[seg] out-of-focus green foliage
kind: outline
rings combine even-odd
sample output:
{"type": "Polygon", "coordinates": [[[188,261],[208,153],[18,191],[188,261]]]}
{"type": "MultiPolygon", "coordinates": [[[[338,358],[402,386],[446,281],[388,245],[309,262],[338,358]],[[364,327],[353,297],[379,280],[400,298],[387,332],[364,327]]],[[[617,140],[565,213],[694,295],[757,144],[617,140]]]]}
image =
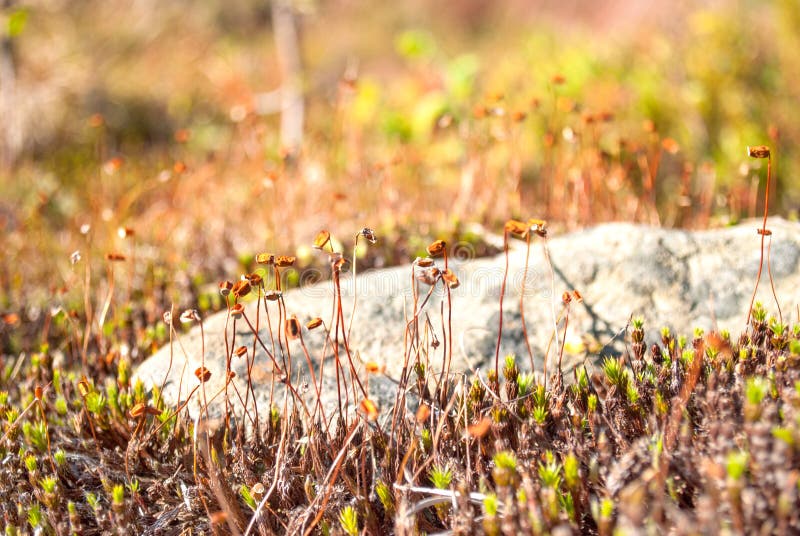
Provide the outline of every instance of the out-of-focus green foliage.
{"type": "MultiPolygon", "coordinates": [[[[304,19],[309,135],[324,135],[331,124],[330,91],[349,63],[357,66],[358,83],[349,106],[372,146],[400,142],[418,143],[449,160],[465,156],[444,139],[430,147],[432,133],[443,114],[463,118],[486,93],[502,92],[509,103],[525,109],[532,97],[550,107],[551,78],[558,73],[567,81],[556,93],[574,100],[578,111],[611,111],[622,121],[654,120],[661,134],[676,139],[693,163],[712,163],[714,180],[727,185],[745,170],[742,146],[766,142],[774,146],[784,209],[795,206],[800,196],[789,179],[800,171],[796,148],[800,133],[795,109],[800,85],[800,62],[794,54],[800,44],[800,6],[791,0],[727,0],[709,8],[705,2],[690,2],[679,8],[665,1],[654,16],[625,24],[606,21],[599,30],[581,17],[557,12],[531,13],[511,1],[476,10],[468,1],[449,11],[424,2],[414,8],[368,2],[358,8],[332,3],[299,3],[304,19]],[[355,33],[350,26],[368,12],[376,22],[355,33]]],[[[80,126],[91,113],[102,112],[116,146],[123,150],[143,144],[164,144],[176,128],[193,128],[189,149],[218,150],[229,142],[231,107],[254,107],[259,94],[279,85],[271,35],[268,3],[240,0],[232,2],[209,2],[190,7],[182,4],[130,6],[126,3],[89,1],[69,8],[58,4],[17,7],[5,15],[8,34],[15,36],[21,83],[50,87],[54,94],[43,111],[50,115],[29,138],[40,150],[33,155],[37,160],[58,158],[59,172],[85,163],[74,144],[89,143],[93,134],[80,126]],[[74,156],[67,161],[60,153],[65,151],[74,156]]],[[[530,124],[522,139],[522,160],[535,164],[543,159],[539,140],[549,121],[530,124]]],[[[627,14],[623,8],[614,15],[624,22],[627,14]]],[[[264,143],[277,143],[270,133],[264,143]]]]}

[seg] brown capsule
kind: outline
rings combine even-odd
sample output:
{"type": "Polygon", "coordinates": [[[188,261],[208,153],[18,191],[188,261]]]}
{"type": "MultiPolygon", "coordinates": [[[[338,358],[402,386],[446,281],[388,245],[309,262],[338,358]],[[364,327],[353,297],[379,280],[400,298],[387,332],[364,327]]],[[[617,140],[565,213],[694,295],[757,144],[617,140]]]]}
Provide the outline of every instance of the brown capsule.
{"type": "Polygon", "coordinates": [[[564,291],[562,294],[562,302],[565,304],[569,304],[572,300],[572,296],[569,291],[564,291]]]}
{"type": "Polygon", "coordinates": [[[146,404],[142,402],[139,402],[132,407],[128,412],[129,418],[135,418],[140,416],[145,413],[146,404]]]}
{"type": "Polygon", "coordinates": [[[757,146],[747,146],[748,156],[755,158],[762,159],[770,157],[770,147],[763,145],[757,146]]]}
{"type": "Polygon", "coordinates": [[[483,417],[480,422],[467,426],[467,432],[469,436],[474,437],[481,438],[487,434],[491,426],[491,419],[488,417],[483,417]]]}
{"type": "Polygon", "coordinates": [[[601,111],[598,116],[601,121],[606,123],[609,122],[613,121],[614,117],[613,113],[609,111],[601,111]]]}
{"type": "Polygon", "coordinates": [[[209,380],[211,376],[211,372],[205,367],[200,366],[194,372],[194,374],[202,384],[209,380]]]}
{"type": "Polygon", "coordinates": [[[329,231],[325,230],[321,230],[316,236],[313,243],[313,248],[321,250],[325,245],[329,243],[330,239],[330,235],[329,231]]]}
{"type": "Polygon", "coordinates": [[[422,403],[419,407],[416,413],[416,421],[421,424],[427,421],[430,415],[430,407],[427,403],[422,403]]]}
{"type": "Polygon", "coordinates": [[[418,256],[414,263],[418,266],[421,267],[426,268],[432,266],[433,266],[434,262],[433,258],[427,257],[422,258],[418,256]]]}
{"type": "Polygon", "coordinates": [[[184,128],[182,128],[175,131],[174,136],[175,141],[180,144],[184,144],[190,139],[191,135],[191,130],[184,128]]]}
{"type": "Polygon", "coordinates": [[[173,171],[176,175],[180,175],[184,173],[188,170],[188,167],[184,161],[178,160],[173,165],[173,171]]]}
{"type": "Polygon", "coordinates": [[[564,75],[560,74],[555,74],[551,79],[552,84],[555,85],[562,85],[566,83],[566,79],[564,75]]]}
{"type": "Polygon", "coordinates": [[[668,153],[673,155],[678,153],[680,149],[679,143],[672,138],[664,138],[661,143],[664,150],[668,153]]]}
{"type": "Polygon", "coordinates": [[[118,351],[113,350],[108,352],[104,355],[103,359],[106,364],[106,365],[110,365],[116,360],[119,355],[118,351]]]}
{"type": "Polygon", "coordinates": [[[118,262],[125,261],[126,259],[125,255],[120,253],[113,252],[111,253],[106,254],[106,259],[111,262],[118,262]]]}
{"type": "Polygon", "coordinates": [[[236,303],[230,310],[230,316],[235,319],[239,318],[243,315],[244,311],[244,306],[240,303],[236,303]]]}
{"type": "Polygon", "coordinates": [[[135,235],[135,230],[129,227],[120,227],[118,230],[118,236],[123,239],[135,235]]]}
{"type": "Polygon", "coordinates": [[[233,287],[232,290],[233,295],[238,299],[244,297],[250,293],[252,289],[249,280],[243,279],[236,282],[233,287]]]}
{"type": "Polygon", "coordinates": [[[93,128],[98,128],[104,126],[105,122],[103,115],[99,113],[95,113],[90,116],[88,122],[89,126],[93,128]]]}
{"type": "Polygon", "coordinates": [[[194,309],[186,309],[180,316],[180,321],[183,323],[188,323],[194,321],[200,321],[200,317],[198,312],[194,309]]]}
{"type": "Polygon", "coordinates": [[[209,514],[209,524],[212,526],[218,525],[222,525],[227,522],[228,516],[225,511],[217,511],[209,514]]]}
{"type": "Polygon", "coordinates": [[[281,255],[276,257],[275,261],[275,265],[280,268],[288,267],[293,265],[296,261],[296,257],[292,256],[281,255]]]}
{"type": "Polygon", "coordinates": [[[219,292],[223,297],[227,297],[230,293],[234,285],[231,281],[226,280],[219,282],[219,292]]]}
{"type": "Polygon", "coordinates": [[[266,300],[271,301],[275,301],[279,300],[282,295],[282,291],[270,290],[264,296],[266,300]]]}
{"type": "Polygon", "coordinates": [[[373,361],[369,361],[365,363],[365,368],[366,372],[373,374],[377,374],[381,373],[385,371],[385,366],[380,365],[373,361]]]}
{"type": "Polygon", "coordinates": [[[582,294],[577,290],[573,290],[572,292],[573,298],[576,302],[582,302],[583,300],[582,294]]]}
{"type": "Polygon", "coordinates": [[[240,346],[235,350],[234,355],[237,357],[241,357],[247,353],[247,348],[244,346],[240,346]]]}
{"type": "Polygon", "coordinates": [[[547,233],[546,227],[547,223],[545,220],[532,218],[528,220],[528,224],[531,231],[542,237],[545,237],[547,233]]]}
{"type": "Polygon", "coordinates": [[[343,257],[341,253],[336,252],[329,255],[330,259],[331,267],[332,271],[336,272],[340,272],[342,268],[347,262],[345,258],[343,257]]]}
{"type": "Polygon", "coordinates": [[[443,279],[451,289],[457,288],[460,284],[458,277],[450,269],[446,269],[442,274],[443,279]]]}
{"type": "Polygon", "coordinates": [[[124,162],[124,160],[120,157],[114,157],[107,161],[103,165],[103,171],[110,175],[113,174],[121,168],[124,162]]]}
{"type": "Polygon", "coordinates": [[[368,399],[365,399],[360,402],[359,407],[360,412],[365,415],[367,419],[371,421],[375,421],[379,414],[377,406],[373,402],[368,399]]]}
{"type": "Polygon", "coordinates": [[[516,220],[508,220],[504,226],[504,230],[509,234],[515,237],[524,239],[527,238],[530,226],[523,222],[516,220]]]}
{"type": "Polygon", "coordinates": [[[256,256],[257,263],[261,264],[265,264],[269,265],[274,264],[275,260],[275,255],[270,253],[261,253],[256,256]]]}
{"type": "Polygon", "coordinates": [[[157,416],[161,414],[160,410],[143,402],[139,402],[130,409],[128,413],[130,418],[136,418],[145,415],[150,415],[157,416]]]}
{"type": "Polygon", "coordinates": [[[431,267],[421,271],[416,276],[418,280],[432,287],[438,280],[441,274],[440,270],[435,267],[431,267]]]}
{"type": "Polygon", "coordinates": [[[365,226],[360,232],[360,235],[364,237],[370,244],[376,244],[377,240],[374,230],[365,226]]]}
{"type": "Polygon", "coordinates": [[[92,393],[91,385],[87,378],[84,375],[78,383],[78,391],[82,398],[85,398],[91,391],[92,393]]]}
{"type": "Polygon", "coordinates": [[[432,257],[437,257],[441,255],[445,252],[446,248],[446,244],[444,240],[436,240],[430,244],[427,248],[428,254],[432,257]]]}
{"type": "Polygon", "coordinates": [[[42,387],[37,385],[34,391],[35,395],[35,399],[40,402],[43,398],[43,389],[42,387]]]}
{"type": "Polygon", "coordinates": [[[765,236],[769,236],[772,235],[772,231],[768,229],[758,228],[760,229],[757,229],[758,234],[765,236]]]}
{"type": "Polygon", "coordinates": [[[247,275],[246,278],[249,282],[252,287],[260,287],[263,281],[263,279],[261,275],[255,272],[252,273],[247,275]]]}
{"type": "Polygon", "coordinates": [[[306,327],[309,331],[315,329],[320,326],[323,322],[321,318],[317,317],[316,317],[307,322],[306,327]]]}
{"type": "Polygon", "coordinates": [[[285,328],[285,333],[288,339],[292,340],[297,339],[300,335],[301,329],[300,324],[296,316],[297,315],[293,315],[286,321],[285,328]]]}

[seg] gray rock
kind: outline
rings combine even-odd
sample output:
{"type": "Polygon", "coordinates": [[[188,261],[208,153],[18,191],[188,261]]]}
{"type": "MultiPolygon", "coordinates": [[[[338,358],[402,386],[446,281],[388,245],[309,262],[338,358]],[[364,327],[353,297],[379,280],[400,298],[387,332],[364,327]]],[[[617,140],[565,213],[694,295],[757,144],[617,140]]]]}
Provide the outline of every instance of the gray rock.
{"type": "MultiPolygon", "coordinates": [[[[760,252],[759,222],[751,221],[731,228],[694,232],[660,229],[625,223],[614,223],[547,239],[554,281],[539,237],[533,240],[527,274],[525,270],[525,242],[512,241],[503,311],[503,331],[500,354],[515,353],[522,368],[530,368],[519,304],[523,288],[525,321],[537,371],[542,370],[545,353],[554,331],[554,310],[558,320],[558,342],[564,339],[561,296],[565,290],[578,289],[584,301],[571,304],[566,335],[565,369],[586,360],[582,342],[593,341],[607,352],[619,351],[630,316],[643,315],[650,342],[658,339],[662,325],[689,336],[695,326],[707,330],[729,329],[735,337],[743,330],[758,268],[760,252]]],[[[383,408],[393,404],[404,361],[404,325],[413,314],[411,265],[394,268],[360,272],[357,278],[358,304],[350,338],[351,356],[363,382],[369,380],[370,396],[383,408]],[[370,361],[385,367],[385,375],[365,375],[364,363],[370,361]]],[[[450,266],[460,279],[460,286],[452,291],[452,372],[493,368],[500,313],[499,304],[505,261],[501,254],[495,258],[452,260],[450,266]]],[[[192,372],[204,362],[213,377],[206,385],[206,396],[210,398],[222,388],[226,361],[225,327],[228,323],[228,347],[253,346],[254,335],[244,322],[238,320],[235,332],[224,311],[203,320],[203,338],[198,325],[180,337],[171,347],[162,348],[138,367],[135,374],[149,385],[159,385],[166,380],[165,398],[175,403],[180,385],[183,400],[198,383],[192,372]],[[172,366],[167,375],[171,352],[172,366]]],[[[772,232],[771,268],[784,319],[792,318],[800,299],[800,224],[774,218],[767,223],[772,232]]],[[[333,284],[329,280],[285,293],[286,312],[297,315],[302,324],[318,315],[330,326],[333,298],[333,284]]],[[[273,383],[273,369],[265,351],[258,347],[250,377],[261,409],[280,401],[282,383],[273,383]]],[[[446,295],[438,284],[419,318],[430,321],[437,339],[444,341],[442,326],[447,318],[446,295]]],[[[299,341],[292,341],[288,347],[294,382],[312,401],[309,369],[299,341]]],[[[323,401],[330,409],[338,398],[330,343],[326,346],[323,401]]],[[[317,372],[325,340],[324,329],[304,330],[303,337],[317,372]]],[[[757,298],[774,314],[778,314],[768,280],[766,262],[757,298]]],[[[353,296],[353,278],[341,276],[345,322],[349,322],[353,296]]],[[[246,358],[232,358],[237,387],[244,398],[247,373],[246,358]]],[[[441,371],[444,343],[435,350],[429,347],[429,366],[432,371],[441,371]]],[[[262,304],[258,317],[261,340],[273,351],[262,304]]],[[[278,308],[271,302],[268,314],[277,338],[278,308]]],[[[248,302],[245,315],[255,324],[257,302],[248,302]]],[[[553,370],[557,357],[555,340],[548,354],[549,371],[553,370]]],[[[211,410],[220,411],[222,396],[217,396],[211,410]]],[[[280,363],[286,355],[278,348],[274,352],[280,363]]],[[[338,353],[348,367],[344,349],[338,353]]],[[[419,285],[423,296],[429,287],[419,285]]]]}

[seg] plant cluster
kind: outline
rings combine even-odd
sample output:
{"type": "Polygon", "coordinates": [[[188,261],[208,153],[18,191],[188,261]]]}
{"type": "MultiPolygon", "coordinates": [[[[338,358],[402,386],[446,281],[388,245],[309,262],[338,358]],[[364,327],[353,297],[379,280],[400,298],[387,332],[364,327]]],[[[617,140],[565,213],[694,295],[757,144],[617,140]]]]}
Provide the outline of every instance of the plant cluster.
{"type": "MultiPolygon", "coordinates": [[[[303,280],[306,269],[326,270],[305,244],[310,228],[357,228],[366,213],[385,241],[363,253],[362,267],[394,265],[421,254],[426,244],[417,234],[467,242],[477,256],[494,252],[463,224],[477,221],[494,230],[506,217],[534,213],[570,228],[610,220],[632,220],[693,229],[755,216],[760,207],[759,161],[747,161],[740,148],[743,139],[767,138],[780,157],[771,186],[774,206],[788,215],[799,195],[790,179],[800,166],[795,149],[800,133],[793,115],[798,75],[790,50],[799,48],[795,28],[800,13],[794,2],[771,0],[742,22],[736,0],[668,7],[677,19],[691,21],[640,40],[631,35],[609,50],[590,39],[554,36],[553,25],[519,17],[505,33],[503,46],[476,29],[491,22],[505,7],[488,4],[461,24],[458,9],[432,11],[429,1],[409,20],[392,5],[363,4],[397,33],[395,45],[383,32],[333,39],[334,26],[348,27],[352,12],[336,3],[323,3],[314,20],[309,54],[316,57],[358,57],[351,38],[358,38],[363,56],[390,59],[343,70],[339,62],[308,65],[306,143],[299,155],[290,158],[279,146],[277,116],[259,109],[260,90],[279,84],[263,66],[271,48],[264,4],[250,0],[211,1],[193,9],[109,0],[89,0],[68,10],[15,1],[3,10],[20,85],[8,94],[43,101],[14,108],[31,111],[27,139],[39,148],[22,154],[14,166],[0,169],[0,229],[5,255],[0,261],[0,312],[21,320],[0,326],[0,341],[5,352],[33,351],[54,298],[66,312],[104,311],[105,288],[87,308],[82,289],[87,265],[93,282],[105,281],[108,266],[95,258],[117,253],[114,294],[125,296],[126,311],[105,310],[104,322],[126,324],[131,332],[152,326],[169,303],[203,312],[222,309],[215,282],[252,265],[251,243],[284,251],[298,258],[293,284],[303,280]],[[197,55],[198,50],[224,51],[232,72],[220,71],[218,53],[197,55]],[[135,29],[120,27],[120,19],[148,21],[135,29]],[[427,28],[425,11],[447,27],[427,28]],[[445,53],[443,34],[453,38],[454,54],[445,53]],[[66,259],[77,250],[84,262],[74,267],[66,259]],[[85,64],[107,66],[87,78],[85,64]],[[130,50],[158,50],[144,59],[130,50]],[[42,251],[50,252],[52,263],[41,263],[42,251]],[[331,56],[310,51],[337,49],[331,56]]],[[[133,334],[126,341],[132,352],[141,351],[133,334]]]]}
{"type": "MultiPolygon", "coordinates": [[[[335,249],[330,232],[321,230],[312,246],[328,259],[335,293],[330,321],[315,317],[303,325],[284,303],[281,272],[295,263],[294,257],[264,253],[254,257],[260,268],[236,280],[218,284],[231,329],[226,331],[228,375],[220,392],[205,392],[211,372],[203,366],[194,371],[195,384],[188,397],[171,407],[161,396],[163,385],[149,389],[131,379],[129,359],[121,358],[102,363],[88,362],[69,372],[53,366],[54,352],[46,345],[27,359],[3,357],[0,385],[0,414],[4,419],[0,441],[0,492],[7,498],[0,507],[6,534],[176,533],[186,529],[222,534],[408,534],[449,530],[459,534],[629,533],[642,528],[679,533],[766,532],[788,533],[800,530],[800,325],[789,325],[755,302],[742,336],[696,330],[692,339],[661,329],[659,342],[647,347],[643,318],[632,318],[627,350],[620,356],[597,356],[602,364],[575,368],[566,380],[561,367],[559,330],[567,328],[570,307],[582,299],[578,291],[564,292],[560,313],[553,310],[553,350],[544,356],[544,369],[522,371],[515,355],[498,356],[487,373],[449,370],[452,353],[451,290],[460,284],[449,264],[447,242],[437,239],[411,265],[414,295],[406,322],[403,367],[394,405],[380,408],[369,397],[368,375],[381,373],[377,363],[359,363],[348,341],[358,306],[345,313],[338,279],[345,264],[356,268],[358,241],[376,243],[375,232],[366,227],[356,234],[352,259],[335,249]],[[257,358],[272,362],[276,394],[266,414],[259,414],[249,370],[257,358]],[[224,421],[213,423],[205,410],[192,419],[185,407],[198,398],[205,408],[220,395],[225,401],[224,421]],[[332,410],[321,403],[325,362],[335,369],[338,402],[332,410]],[[310,355],[302,338],[313,329],[324,329],[328,343],[319,357],[310,355]],[[231,359],[248,359],[247,388],[243,394],[232,383],[231,359]],[[252,348],[235,344],[236,322],[243,323],[257,335],[252,348]],[[428,305],[437,288],[443,295],[438,321],[428,305]],[[250,318],[242,304],[248,295],[259,301],[255,318],[250,318]],[[301,359],[293,360],[290,341],[300,341],[301,359]],[[307,373],[312,379],[308,394],[297,378],[307,373]],[[258,336],[264,324],[270,327],[268,341],[258,336]]],[[[503,240],[540,238],[546,253],[547,223],[532,219],[507,221],[503,240]]],[[[172,339],[178,322],[203,324],[196,310],[163,318],[172,339]]]]}

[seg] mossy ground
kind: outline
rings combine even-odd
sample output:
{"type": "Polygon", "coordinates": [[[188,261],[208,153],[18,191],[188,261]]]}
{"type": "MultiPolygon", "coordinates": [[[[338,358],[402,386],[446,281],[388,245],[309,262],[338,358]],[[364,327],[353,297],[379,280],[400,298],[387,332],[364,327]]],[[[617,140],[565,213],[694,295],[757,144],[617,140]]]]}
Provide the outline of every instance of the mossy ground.
{"type": "MultiPolygon", "coordinates": [[[[770,317],[757,303],[747,330],[736,339],[725,333],[695,333],[692,339],[661,331],[661,343],[645,349],[643,320],[636,317],[626,335],[628,351],[620,357],[589,356],[590,364],[563,378],[552,357],[549,375],[524,371],[514,355],[503,358],[483,376],[447,370],[447,346],[440,348],[430,323],[420,321],[426,294],[419,293],[406,335],[412,341],[395,406],[379,409],[359,393],[357,377],[380,371],[366,369],[351,374],[345,329],[333,328],[334,350],[341,359],[342,390],[352,392],[359,405],[328,413],[326,420],[302,402],[301,388],[284,379],[286,396],[255,424],[253,413],[213,423],[189,419],[184,405],[167,408],[156,389],[130,383],[130,357],[115,354],[68,367],[54,364],[60,353],[46,346],[31,355],[3,356],[0,411],[4,418],[0,470],[1,512],[7,533],[81,534],[280,533],[346,534],[432,533],[450,530],[460,534],[631,533],[636,530],[680,533],[788,533],[800,530],[798,454],[800,426],[800,329],[770,317]],[[409,409],[405,393],[413,392],[419,405],[409,409]]],[[[243,294],[264,291],[265,280],[250,276],[249,285],[221,286],[231,315],[243,294]]],[[[416,275],[434,285],[457,285],[445,269],[434,273],[426,260],[415,263],[416,275]]],[[[283,344],[306,328],[296,326],[279,339],[276,367],[286,363],[283,344]]],[[[198,370],[194,397],[201,397],[204,371],[198,370]]],[[[434,242],[429,250],[441,255],[447,246],[434,242]]],[[[331,253],[334,277],[342,258],[331,253]]],[[[581,296],[574,293],[564,295],[565,305],[581,296]]],[[[182,320],[200,320],[191,311],[182,320]]]]}

